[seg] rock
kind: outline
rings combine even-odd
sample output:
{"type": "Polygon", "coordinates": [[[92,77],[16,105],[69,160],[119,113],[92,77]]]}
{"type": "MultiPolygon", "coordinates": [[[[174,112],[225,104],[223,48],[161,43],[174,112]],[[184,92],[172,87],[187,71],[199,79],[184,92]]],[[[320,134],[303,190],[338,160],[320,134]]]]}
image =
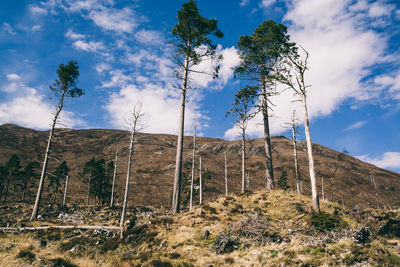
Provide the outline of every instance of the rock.
{"type": "Polygon", "coordinates": [[[47,241],[45,240],[40,240],[39,245],[40,248],[45,248],[47,245],[47,241]]]}
{"type": "Polygon", "coordinates": [[[205,238],[207,240],[210,235],[210,232],[207,230],[206,229],[203,233],[204,240],[205,238]]]}
{"type": "Polygon", "coordinates": [[[165,241],[161,243],[160,248],[168,247],[168,245],[167,241],[165,241]]]}

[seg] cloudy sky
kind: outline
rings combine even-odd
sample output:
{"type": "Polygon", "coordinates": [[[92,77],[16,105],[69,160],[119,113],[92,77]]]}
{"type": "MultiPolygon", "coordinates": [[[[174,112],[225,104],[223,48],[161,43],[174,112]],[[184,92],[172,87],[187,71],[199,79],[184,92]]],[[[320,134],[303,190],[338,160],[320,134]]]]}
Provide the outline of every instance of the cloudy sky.
{"type": "MultiPolygon", "coordinates": [[[[79,85],[87,94],[79,99],[69,99],[62,115],[62,123],[71,128],[124,128],[124,120],[135,103],[141,100],[145,113],[146,132],[176,134],[178,126],[179,93],[172,85],[169,42],[172,38],[170,32],[176,22],[176,14],[184,1],[104,0],[2,0],[0,4],[0,118],[0,124],[12,123],[41,130],[48,129],[56,99],[52,98],[49,86],[54,82],[58,65],[73,59],[79,61],[81,77],[79,85]]],[[[224,117],[236,92],[244,83],[234,79],[232,69],[238,62],[235,46],[241,35],[250,35],[259,24],[268,18],[287,25],[292,40],[302,45],[310,54],[310,69],[306,75],[306,81],[310,86],[308,100],[313,141],[340,151],[345,149],[352,155],[385,168],[400,172],[400,5],[399,1],[337,0],[197,0],[202,16],[217,19],[225,38],[214,40],[224,58],[219,79],[213,80],[207,76],[196,75],[192,81],[197,90],[189,92],[186,117],[186,132],[190,135],[194,117],[199,121],[202,135],[230,139],[237,138],[231,119],[224,117]]],[[[294,109],[302,120],[302,111],[291,92],[285,91],[272,99],[274,106],[271,128],[272,135],[289,135],[284,126],[294,109]]],[[[253,139],[262,135],[261,119],[257,117],[249,125],[248,136],[253,139]]]]}

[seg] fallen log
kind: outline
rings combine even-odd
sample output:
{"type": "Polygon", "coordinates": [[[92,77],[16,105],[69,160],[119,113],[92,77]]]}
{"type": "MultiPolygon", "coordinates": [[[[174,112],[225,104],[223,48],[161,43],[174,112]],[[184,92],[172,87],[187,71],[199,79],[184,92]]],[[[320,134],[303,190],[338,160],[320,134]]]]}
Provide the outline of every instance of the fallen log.
{"type": "Polygon", "coordinates": [[[103,229],[113,231],[113,230],[118,231],[122,230],[121,229],[121,228],[117,226],[103,226],[83,225],[67,225],[63,226],[48,226],[28,227],[0,227],[0,231],[3,232],[12,232],[33,231],[41,230],[54,229],[75,229],[90,230],[103,229]]]}

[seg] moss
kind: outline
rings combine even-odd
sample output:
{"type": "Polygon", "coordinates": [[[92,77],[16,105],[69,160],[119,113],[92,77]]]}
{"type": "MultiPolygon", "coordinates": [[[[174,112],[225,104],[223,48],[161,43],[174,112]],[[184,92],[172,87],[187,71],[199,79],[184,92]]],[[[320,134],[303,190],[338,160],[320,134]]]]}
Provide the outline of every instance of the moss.
{"type": "Polygon", "coordinates": [[[334,229],[336,229],[340,227],[344,227],[346,224],[341,218],[339,215],[332,215],[326,212],[322,211],[320,212],[312,212],[310,216],[307,221],[310,225],[314,227],[318,230],[325,230],[330,231],[334,229]]]}

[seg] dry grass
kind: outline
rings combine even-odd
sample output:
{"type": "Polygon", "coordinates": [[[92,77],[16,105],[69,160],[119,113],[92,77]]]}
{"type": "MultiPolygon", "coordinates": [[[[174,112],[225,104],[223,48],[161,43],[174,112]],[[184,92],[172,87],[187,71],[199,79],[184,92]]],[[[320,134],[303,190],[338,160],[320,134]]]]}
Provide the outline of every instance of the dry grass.
{"type": "MultiPolygon", "coordinates": [[[[362,214],[353,214],[330,202],[322,202],[321,207],[328,217],[337,219],[340,223],[333,229],[325,230],[317,229],[310,222],[313,216],[311,199],[304,196],[299,196],[292,192],[275,190],[271,192],[263,191],[219,198],[215,201],[176,216],[172,216],[160,210],[138,212],[136,208],[130,210],[130,220],[135,216],[136,225],[128,232],[128,236],[123,240],[107,236],[95,236],[92,231],[63,231],[57,230],[32,233],[0,234],[0,262],[6,266],[39,266],[46,261],[50,266],[57,260],[63,259],[72,266],[207,266],[278,266],[284,264],[291,266],[303,265],[308,266],[367,264],[393,266],[400,263],[400,238],[391,236],[387,238],[377,234],[379,226],[390,219],[400,215],[400,211],[389,212],[381,211],[366,211],[362,214]],[[352,240],[351,232],[368,220],[373,235],[371,242],[361,246],[352,240]],[[225,232],[238,240],[238,246],[226,253],[216,254],[215,243],[225,232]],[[46,241],[46,247],[39,246],[42,240],[46,241]],[[205,238],[204,231],[209,231],[210,235],[205,238]]],[[[113,221],[117,220],[118,213],[106,209],[94,209],[95,214],[89,219],[94,223],[102,223],[101,219],[107,216],[113,221]]],[[[50,218],[52,224],[63,223],[56,219],[50,218]]],[[[34,224],[49,224],[45,220],[34,224]]],[[[83,217],[89,214],[78,210],[83,217]]]]}

